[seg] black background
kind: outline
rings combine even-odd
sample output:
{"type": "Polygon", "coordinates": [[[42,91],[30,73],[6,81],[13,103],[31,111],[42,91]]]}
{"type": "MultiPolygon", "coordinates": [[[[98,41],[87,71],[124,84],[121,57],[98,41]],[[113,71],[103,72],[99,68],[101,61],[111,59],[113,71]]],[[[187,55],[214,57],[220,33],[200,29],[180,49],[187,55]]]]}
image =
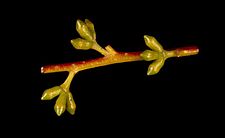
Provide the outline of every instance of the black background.
{"type": "Polygon", "coordinates": [[[98,136],[138,135],[149,136],[156,134],[165,135],[181,133],[185,135],[194,133],[203,134],[209,134],[213,133],[211,124],[215,121],[212,117],[216,113],[215,96],[211,96],[217,91],[212,85],[214,78],[214,54],[211,41],[214,33],[220,23],[214,13],[209,10],[209,6],[199,3],[179,3],[175,5],[168,3],[146,3],[129,5],[109,3],[102,4],[80,3],[60,5],[30,4],[13,12],[6,16],[4,27],[5,31],[4,36],[8,36],[6,49],[4,53],[8,53],[3,58],[3,71],[9,72],[4,81],[5,94],[3,100],[4,110],[2,114],[7,121],[5,128],[14,129],[22,129],[21,133],[26,135],[28,128],[39,134],[69,134],[83,137],[87,135],[98,136]],[[112,65],[79,72],[74,78],[71,85],[71,90],[77,105],[76,115],[71,115],[67,112],[58,117],[54,111],[54,105],[56,98],[50,101],[41,101],[41,95],[45,89],[61,84],[66,78],[67,72],[44,74],[40,73],[40,66],[77,61],[101,57],[95,50],[82,51],[74,49],[69,40],[79,37],[75,29],[75,24],[77,19],[83,20],[87,18],[94,23],[97,36],[97,40],[100,45],[105,46],[109,44],[118,51],[142,51],[148,49],[144,42],[143,35],[153,35],[163,46],[165,50],[188,45],[197,45],[200,51],[198,55],[187,57],[168,59],[158,75],[152,76],[146,76],[148,65],[152,62],[135,62],[112,65]],[[211,23],[210,21],[218,23],[217,25],[211,23]]]}

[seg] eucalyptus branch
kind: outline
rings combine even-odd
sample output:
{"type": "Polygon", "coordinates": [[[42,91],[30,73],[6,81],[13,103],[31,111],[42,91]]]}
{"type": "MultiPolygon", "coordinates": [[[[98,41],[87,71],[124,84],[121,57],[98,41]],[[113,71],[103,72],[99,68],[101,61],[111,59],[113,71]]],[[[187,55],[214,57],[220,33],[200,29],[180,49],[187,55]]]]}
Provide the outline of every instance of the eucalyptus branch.
{"type": "Polygon", "coordinates": [[[97,67],[110,65],[112,64],[128,62],[139,61],[150,61],[154,60],[148,67],[147,75],[153,75],[158,73],[164,64],[166,59],[172,57],[179,57],[186,56],[195,55],[199,52],[198,48],[194,46],[190,47],[179,48],[170,51],[164,50],[160,43],[152,36],[145,35],[144,38],[146,45],[152,50],[146,50],[142,52],[117,52],[109,45],[103,48],[96,42],[96,35],[93,23],[86,18],[85,21],[77,20],[76,27],[77,32],[79,33],[82,38],[71,39],[71,43],[76,49],[85,50],[92,49],[97,51],[104,56],[103,57],[89,60],[53,65],[48,65],[41,67],[41,73],[50,73],[66,71],[70,73],[67,78],[61,86],[56,86],[45,90],[40,100],[50,100],[57,96],[59,96],[55,104],[54,109],[59,117],[66,109],[71,114],[75,114],[76,106],[75,102],[71,93],[69,89],[74,76],[80,71],[97,67]]]}

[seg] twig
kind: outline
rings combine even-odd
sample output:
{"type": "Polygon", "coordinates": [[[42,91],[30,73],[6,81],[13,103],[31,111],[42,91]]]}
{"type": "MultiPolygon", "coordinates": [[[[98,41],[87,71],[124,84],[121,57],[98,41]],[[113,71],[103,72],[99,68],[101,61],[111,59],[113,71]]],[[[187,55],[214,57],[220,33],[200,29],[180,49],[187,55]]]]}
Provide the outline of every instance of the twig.
{"type": "Polygon", "coordinates": [[[103,57],[89,60],[62,64],[52,65],[48,65],[41,67],[41,73],[52,73],[57,72],[68,71],[69,74],[66,80],[60,86],[56,86],[45,90],[40,100],[50,100],[57,96],[59,96],[55,104],[54,108],[57,115],[59,116],[66,110],[71,114],[75,114],[76,106],[75,102],[71,93],[69,89],[74,76],[80,71],[97,67],[110,65],[112,64],[128,62],[139,61],[143,60],[146,61],[150,61],[154,60],[148,67],[147,75],[153,75],[158,73],[164,64],[165,60],[172,57],[178,57],[194,55],[198,54],[199,50],[196,46],[189,47],[179,48],[170,51],[164,50],[160,43],[152,36],[145,35],[144,38],[146,45],[152,50],[147,50],[139,52],[117,52],[109,45],[103,48],[96,42],[96,36],[93,23],[86,19],[84,23],[83,21],[77,20],[76,29],[82,38],[79,38],[71,40],[72,45],[77,49],[87,50],[90,49],[94,49],[104,56],[103,57]]]}

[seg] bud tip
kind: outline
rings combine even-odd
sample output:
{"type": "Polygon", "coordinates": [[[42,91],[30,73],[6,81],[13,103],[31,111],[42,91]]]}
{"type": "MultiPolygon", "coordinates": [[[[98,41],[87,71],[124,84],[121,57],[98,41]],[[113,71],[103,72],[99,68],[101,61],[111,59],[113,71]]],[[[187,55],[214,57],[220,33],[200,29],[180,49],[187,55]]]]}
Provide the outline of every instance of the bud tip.
{"type": "Polygon", "coordinates": [[[45,100],[46,94],[46,93],[42,95],[41,100],[45,100]]]}

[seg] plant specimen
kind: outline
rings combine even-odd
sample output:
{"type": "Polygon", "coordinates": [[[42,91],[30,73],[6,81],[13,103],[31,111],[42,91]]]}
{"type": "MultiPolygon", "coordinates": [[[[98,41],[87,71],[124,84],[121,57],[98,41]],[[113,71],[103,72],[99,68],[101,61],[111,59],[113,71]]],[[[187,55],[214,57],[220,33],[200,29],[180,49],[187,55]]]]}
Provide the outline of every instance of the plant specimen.
{"type": "Polygon", "coordinates": [[[76,106],[75,102],[72,95],[70,91],[70,85],[74,76],[80,71],[97,67],[109,65],[118,63],[138,61],[153,61],[149,66],[147,71],[147,75],[153,75],[158,73],[164,64],[164,63],[167,58],[176,57],[195,55],[200,51],[196,46],[179,48],[170,51],[164,50],[160,43],[152,36],[144,35],[144,40],[146,44],[150,49],[139,52],[119,52],[115,50],[109,45],[103,48],[97,43],[96,39],[96,35],[93,23],[86,18],[85,21],[77,20],[76,25],[76,29],[79,34],[81,38],[72,39],[71,42],[74,48],[81,50],[87,50],[92,49],[97,51],[104,56],[103,57],[89,60],[85,61],[81,61],[69,63],[53,65],[48,65],[41,67],[41,73],[49,73],[66,71],[69,72],[67,79],[59,86],[55,86],[51,88],[45,90],[42,95],[41,100],[50,100],[58,96],[54,107],[55,113],[59,116],[67,110],[71,115],[75,114],[76,106]]]}

